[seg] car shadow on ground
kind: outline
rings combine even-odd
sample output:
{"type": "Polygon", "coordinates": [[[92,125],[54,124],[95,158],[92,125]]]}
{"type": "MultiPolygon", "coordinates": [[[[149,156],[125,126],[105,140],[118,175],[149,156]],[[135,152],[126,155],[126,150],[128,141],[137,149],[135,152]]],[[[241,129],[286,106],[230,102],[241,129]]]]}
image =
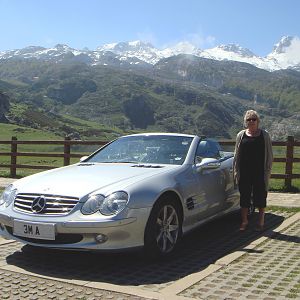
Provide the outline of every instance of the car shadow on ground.
{"type": "Polygon", "coordinates": [[[277,232],[270,232],[270,238],[282,241],[290,242],[300,244],[300,237],[295,235],[288,235],[277,232]]]}
{"type": "MultiPolygon", "coordinates": [[[[54,280],[58,278],[65,279],[73,279],[86,281],[101,282],[120,285],[142,286],[155,285],[162,286],[184,277],[190,274],[201,271],[220,258],[248,244],[263,234],[254,231],[256,215],[250,220],[248,228],[245,232],[239,232],[239,225],[240,219],[239,214],[235,213],[221,218],[204,225],[184,237],[178,247],[175,253],[169,257],[153,261],[147,260],[140,252],[120,253],[109,254],[90,252],[51,250],[22,245],[18,243],[15,248],[11,248],[5,259],[8,265],[14,265],[38,275],[51,276],[54,280]]],[[[273,213],[266,213],[266,230],[275,228],[283,222],[284,217],[273,213]]]]}

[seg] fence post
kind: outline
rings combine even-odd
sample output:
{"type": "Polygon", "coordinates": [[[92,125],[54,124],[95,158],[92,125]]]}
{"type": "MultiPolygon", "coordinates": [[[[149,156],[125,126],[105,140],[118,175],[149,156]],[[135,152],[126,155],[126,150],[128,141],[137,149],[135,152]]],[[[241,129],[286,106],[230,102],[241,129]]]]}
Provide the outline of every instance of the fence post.
{"type": "Polygon", "coordinates": [[[10,177],[14,178],[16,177],[16,173],[17,155],[17,137],[12,137],[11,140],[11,160],[10,165],[11,163],[10,170],[10,177]]]}
{"type": "Polygon", "coordinates": [[[70,137],[65,137],[64,144],[64,166],[66,166],[70,164],[70,147],[71,149],[70,143],[67,142],[70,141],[70,137]]]}
{"type": "Polygon", "coordinates": [[[287,190],[291,190],[292,184],[292,179],[291,175],[293,174],[293,163],[294,145],[294,137],[292,136],[288,136],[287,139],[286,158],[286,164],[285,173],[287,176],[285,179],[285,187],[287,190]]]}

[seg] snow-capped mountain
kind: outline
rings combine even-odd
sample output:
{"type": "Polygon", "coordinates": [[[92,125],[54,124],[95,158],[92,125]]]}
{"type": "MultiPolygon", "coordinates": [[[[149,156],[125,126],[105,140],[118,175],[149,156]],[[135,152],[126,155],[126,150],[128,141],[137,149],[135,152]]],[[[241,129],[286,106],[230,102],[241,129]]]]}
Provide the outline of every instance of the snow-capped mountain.
{"type": "Polygon", "coordinates": [[[227,60],[243,62],[251,64],[257,67],[271,71],[290,68],[296,70],[300,70],[300,41],[299,37],[295,37],[285,36],[275,45],[272,52],[265,57],[258,56],[250,50],[235,44],[221,45],[214,48],[202,50],[187,42],[181,42],[174,46],[163,49],[157,49],[149,43],[139,41],[123,42],[103,45],[94,50],[78,50],[62,44],[59,44],[52,48],[47,48],[32,46],[21,49],[4,51],[0,52],[0,60],[13,59],[33,59],[61,61],[66,59],[84,62],[93,65],[138,65],[143,66],[156,64],[159,60],[180,54],[191,54],[200,57],[216,60],[227,60]]]}
{"type": "Polygon", "coordinates": [[[131,42],[123,42],[111,44],[107,44],[103,46],[97,48],[96,51],[101,52],[112,52],[116,54],[118,59],[125,62],[129,58],[137,58],[140,60],[150,64],[154,64],[165,56],[160,55],[160,51],[152,46],[150,43],[146,43],[141,41],[133,41],[131,42]]]}
{"type": "Polygon", "coordinates": [[[79,50],[72,48],[67,45],[62,44],[58,44],[52,48],[47,48],[36,46],[31,46],[21,49],[4,51],[0,53],[0,60],[6,60],[10,59],[15,60],[30,59],[34,59],[46,61],[53,61],[57,62],[62,61],[68,59],[74,59],[91,65],[95,61],[92,57],[92,52],[88,50],[79,50]]]}
{"type": "Polygon", "coordinates": [[[273,50],[267,57],[268,60],[277,62],[281,69],[292,68],[299,66],[300,66],[300,41],[299,37],[295,37],[285,36],[274,46],[273,50]]]}
{"type": "Polygon", "coordinates": [[[264,69],[271,71],[281,69],[281,67],[277,64],[275,60],[269,60],[263,57],[258,56],[248,49],[235,44],[231,44],[227,45],[221,45],[214,48],[205,50],[201,53],[200,57],[218,60],[226,60],[242,62],[251,64],[259,68],[264,69]]]}

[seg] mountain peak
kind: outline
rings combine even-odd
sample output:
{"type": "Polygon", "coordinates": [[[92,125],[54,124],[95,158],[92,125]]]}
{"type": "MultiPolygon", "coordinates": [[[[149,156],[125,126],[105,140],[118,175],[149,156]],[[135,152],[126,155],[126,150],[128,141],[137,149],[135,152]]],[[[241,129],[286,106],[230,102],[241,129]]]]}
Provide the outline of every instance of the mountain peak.
{"type": "Polygon", "coordinates": [[[71,49],[68,45],[64,44],[58,44],[53,47],[56,48],[58,50],[71,50],[71,49]]]}
{"type": "Polygon", "coordinates": [[[129,46],[136,47],[149,47],[153,48],[152,44],[148,42],[144,42],[140,40],[135,40],[137,41],[131,41],[127,42],[129,46]]]}
{"type": "Polygon", "coordinates": [[[226,45],[221,45],[217,47],[217,48],[227,52],[232,52],[240,55],[246,57],[252,57],[256,56],[253,52],[246,48],[244,48],[237,44],[230,44],[226,45]]]}
{"type": "Polygon", "coordinates": [[[33,46],[28,46],[24,48],[24,50],[33,51],[31,52],[37,51],[41,51],[46,49],[46,48],[39,46],[35,46],[31,45],[33,46]]]}
{"type": "Polygon", "coordinates": [[[276,62],[280,67],[282,69],[292,68],[296,66],[297,67],[300,63],[300,41],[299,37],[284,36],[281,39],[274,47],[272,52],[267,56],[267,58],[276,62]]]}
{"type": "Polygon", "coordinates": [[[179,53],[189,54],[193,54],[199,51],[194,45],[187,41],[177,43],[174,47],[173,45],[172,50],[179,53]]]}
{"type": "Polygon", "coordinates": [[[139,40],[135,40],[137,41],[131,41],[115,43],[106,44],[97,48],[97,51],[111,51],[116,53],[120,53],[130,51],[136,51],[148,49],[153,47],[150,43],[141,41],[139,40]]]}
{"type": "Polygon", "coordinates": [[[272,52],[277,54],[284,53],[286,52],[287,48],[289,48],[292,44],[292,43],[295,38],[296,37],[288,36],[283,36],[280,41],[276,44],[274,45],[273,50],[272,52]]]}
{"type": "Polygon", "coordinates": [[[182,41],[171,47],[168,47],[161,50],[154,47],[150,43],[139,40],[130,41],[106,44],[97,48],[96,50],[89,50],[87,49],[79,50],[72,48],[65,44],[58,44],[54,47],[48,48],[33,46],[21,49],[0,52],[0,60],[13,59],[26,59],[31,58],[44,60],[61,61],[65,59],[72,59],[94,65],[101,65],[113,64],[125,66],[131,65],[138,66],[147,66],[156,64],[161,59],[182,54],[187,54],[215,60],[226,60],[243,62],[254,65],[259,68],[271,71],[296,67],[298,70],[300,63],[300,37],[285,36],[274,46],[274,50],[267,57],[262,57],[255,55],[252,51],[237,44],[232,44],[222,45],[209,49],[200,49],[188,41],[182,41]]]}

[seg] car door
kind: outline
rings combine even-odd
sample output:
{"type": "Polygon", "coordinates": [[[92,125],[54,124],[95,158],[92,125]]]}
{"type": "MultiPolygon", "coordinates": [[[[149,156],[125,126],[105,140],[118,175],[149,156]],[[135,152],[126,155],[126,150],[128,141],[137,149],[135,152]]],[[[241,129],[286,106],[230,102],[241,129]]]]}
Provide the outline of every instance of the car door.
{"type": "Polygon", "coordinates": [[[194,176],[196,177],[197,187],[197,196],[195,196],[196,200],[199,205],[199,218],[207,217],[211,216],[223,209],[225,197],[224,188],[225,175],[224,171],[220,162],[220,157],[219,150],[215,147],[213,143],[208,140],[204,139],[199,142],[196,153],[195,160],[195,169],[194,176]],[[205,210],[202,209],[205,207],[205,210]]]}

